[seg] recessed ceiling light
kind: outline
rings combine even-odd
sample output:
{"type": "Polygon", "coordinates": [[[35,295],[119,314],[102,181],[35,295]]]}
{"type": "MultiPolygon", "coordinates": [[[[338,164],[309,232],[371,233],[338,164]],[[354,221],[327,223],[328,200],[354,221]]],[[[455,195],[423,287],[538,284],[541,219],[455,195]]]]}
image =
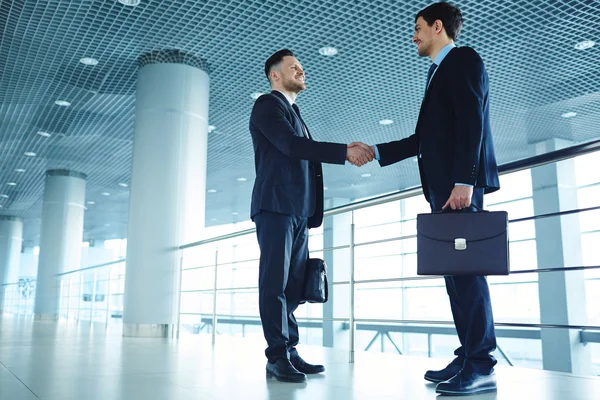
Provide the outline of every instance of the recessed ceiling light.
{"type": "Polygon", "coordinates": [[[595,45],[595,42],[591,40],[585,40],[581,42],[580,42],[575,45],[575,48],[578,50],[583,50],[591,48],[595,45]]]}
{"type": "Polygon", "coordinates": [[[0,194],[0,197],[3,198],[7,199],[10,197],[8,195],[4,194],[0,194]]]}
{"type": "Polygon", "coordinates": [[[209,125],[208,128],[208,133],[212,133],[215,129],[216,131],[216,126],[212,125],[209,125]]]}
{"type": "Polygon", "coordinates": [[[95,201],[88,201],[87,204],[91,205],[95,205],[96,204],[95,201]]]}
{"type": "Polygon", "coordinates": [[[208,189],[207,192],[210,193],[215,193],[218,191],[215,189],[208,189]]]}
{"type": "Polygon", "coordinates": [[[240,182],[244,182],[247,181],[247,178],[243,177],[240,177],[236,179],[240,182]]]}
{"type": "Polygon", "coordinates": [[[56,100],[55,103],[56,105],[65,107],[69,107],[71,104],[70,102],[63,100],[56,100]]]}
{"type": "Polygon", "coordinates": [[[47,132],[41,131],[40,130],[37,134],[43,137],[51,137],[51,134],[47,132]]]}
{"type": "Polygon", "coordinates": [[[0,204],[0,208],[3,208],[2,204],[1,206],[0,204]]]}
{"type": "Polygon", "coordinates": [[[578,115],[577,114],[576,112],[567,112],[560,115],[564,118],[572,118],[578,115]]]}
{"type": "Polygon", "coordinates": [[[117,0],[122,4],[128,6],[136,6],[140,4],[141,0],[117,0]]]}
{"type": "Polygon", "coordinates": [[[319,53],[322,55],[327,56],[333,56],[337,54],[338,52],[338,50],[336,48],[327,46],[319,49],[319,53]]]}
{"type": "Polygon", "coordinates": [[[232,212],[232,215],[236,216],[237,215],[240,213],[236,212],[232,212]]]}
{"type": "Polygon", "coordinates": [[[80,59],[80,62],[85,65],[94,66],[98,64],[98,60],[93,58],[87,57],[85,57],[80,59]]]}
{"type": "Polygon", "coordinates": [[[263,93],[259,92],[254,92],[250,94],[251,98],[255,100],[259,98],[263,93]]]}
{"type": "Polygon", "coordinates": [[[211,221],[217,221],[217,218],[211,218],[211,221]]]}
{"type": "Polygon", "coordinates": [[[35,157],[36,155],[36,153],[32,152],[25,152],[24,155],[28,157],[35,157]]]}
{"type": "Polygon", "coordinates": [[[381,125],[389,125],[393,124],[393,120],[389,119],[382,119],[384,120],[380,120],[379,123],[381,125]]]}
{"type": "Polygon", "coordinates": [[[108,227],[112,226],[108,223],[104,225],[106,226],[104,227],[108,227]]]}
{"type": "Polygon", "coordinates": [[[326,190],[328,190],[328,187],[325,186],[323,189],[326,190]]]}
{"type": "Polygon", "coordinates": [[[110,196],[110,193],[106,192],[102,192],[101,195],[106,196],[110,196]]]}
{"type": "Polygon", "coordinates": [[[365,178],[373,176],[369,173],[364,173],[360,175],[362,176],[360,177],[365,177],[365,178]]]}
{"type": "Polygon", "coordinates": [[[10,186],[15,186],[18,185],[14,182],[8,182],[7,185],[10,186]]]}
{"type": "Polygon", "coordinates": [[[126,188],[130,186],[126,183],[119,183],[118,185],[121,187],[126,188]]]}
{"type": "Polygon", "coordinates": [[[23,173],[27,171],[24,169],[15,169],[15,172],[19,173],[23,173]]]}

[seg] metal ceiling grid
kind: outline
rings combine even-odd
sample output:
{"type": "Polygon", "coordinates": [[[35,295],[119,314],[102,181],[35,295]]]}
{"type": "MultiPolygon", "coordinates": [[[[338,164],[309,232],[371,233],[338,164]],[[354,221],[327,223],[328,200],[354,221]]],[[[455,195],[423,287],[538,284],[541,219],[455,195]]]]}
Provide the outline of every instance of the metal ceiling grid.
{"type": "MultiPolygon", "coordinates": [[[[206,60],[211,78],[209,123],[216,127],[209,135],[207,188],[218,192],[207,194],[207,223],[211,225],[247,219],[254,173],[251,141],[247,125],[254,92],[267,92],[268,83],[262,72],[264,60],[274,51],[285,46],[295,51],[306,70],[308,90],[297,101],[314,136],[319,140],[343,142],[358,140],[374,143],[407,137],[414,129],[429,61],[418,57],[411,41],[415,13],[429,1],[307,0],[276,0],[142,1],[138,7],[127,7],[114,0],[0,0],[0,191],[1,214],[24,216],[26,241],[37,242],[45,169],[68,168],[88,174],[88,207],[85,220],[85,238],[110,238],[126,235],[129,190],[118,185],[129,182],[135,107],[135,88],[139,56],[155,50],[176,49],[206,60]],[[321,56],[317,49],[331,45],[339,51],[334,57],[321,56]],[[79,63],[83,56],[99,60],[95,66],[79,63]],[[56,100],[69,101],[69,108],[55,104],[56,100]],[[390,125],[379,125],[384,118],[395,121],[390,125]],[[25,157],[24,152],[35,152],[37,157],[25,157]]],[[[458,45],[472,45],[483,57],[490,76],[492,124],[499,161],[503,163],[529,156],[531,143],[554,137],[580,142],[600,137],[598,46],[580,50],[574,46],[585,40],[600,40],[600,2],[593,0],[569,1],[458,1],[466,20],[458,45]],[[573,119],[561,116],[569,111],[577,114],[573,119]]],[[[362,168],[325,166],[326,196],[352,199],[379,194],[419,184],[415,161],[407,160],[382,170],[375,163],[362,168]]]]}

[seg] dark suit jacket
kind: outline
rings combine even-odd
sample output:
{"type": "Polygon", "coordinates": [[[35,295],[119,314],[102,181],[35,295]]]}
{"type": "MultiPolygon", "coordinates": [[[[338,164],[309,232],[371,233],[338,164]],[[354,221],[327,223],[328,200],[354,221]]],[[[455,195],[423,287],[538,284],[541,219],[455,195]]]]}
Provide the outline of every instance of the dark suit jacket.
{"type": "Polygon", "coordinates": [[[305,136],[302,121],[281,92],[273,91],[258,98],[255,103],[250,118],[250,131],[254,145],[256,178],[252,194],[251,213],[252,218],[262,210],[303,217],[308,217],[308,228],[321,226],[323,216],[323,180],[321,163],[345,164],[347,146],[342,144],[313,141],[305,136]]]}
{"type": "Polygon", "coordinates": [[[406,139],[377,145],[380,156],[380,165],[385,166],[419,154],[420,149],[419,167],[424,194],[428,201],[432,191],[438,196],[448,196],[457,182],[484,188],[486,194],[499,189],[499,180],[489,118],[489,87],[488,76],[481,58],[472,48],[462,47],[451,50],[438,67],[421,106],[415,133],[406,139]]]}

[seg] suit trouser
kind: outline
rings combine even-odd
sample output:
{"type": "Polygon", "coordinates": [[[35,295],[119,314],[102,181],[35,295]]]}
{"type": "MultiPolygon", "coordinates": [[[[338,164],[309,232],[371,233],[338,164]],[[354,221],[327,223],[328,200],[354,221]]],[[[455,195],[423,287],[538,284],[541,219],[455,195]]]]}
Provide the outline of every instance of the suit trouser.
{"type": "MultiPolygon", "coordinates": [[[[489,374],[496,363],[496,359],[490,354],[496,347],[496,339],[489,287],[485,276],[446,276],[445,281],[455,325],[461,346],[454,353],[456,357],[453,362],[478,373],[489,374]]],[[[449,194],[437,195],[430,190],[430,200],[432,212],[439,212],[448,199],[449,194]]],[[[472,204],[482,209],[484,188],[474,188],[472,204]]],[[[477,212],[474,206],[460,212],[477,212]]]]}
{"type": "Polygon", "coordinates": [[[268,345],[265,353],[270,363],[280,358],[289,358],[298,355],[295,347],[299,341],[298,325],[293,313],[300,303],[304,282],[305,269],[308,256],[308,235],[307,218],[270,212],[262,211],[254,217],[260,251],[259,276],[259,308],[264,335],[268,345]]]}

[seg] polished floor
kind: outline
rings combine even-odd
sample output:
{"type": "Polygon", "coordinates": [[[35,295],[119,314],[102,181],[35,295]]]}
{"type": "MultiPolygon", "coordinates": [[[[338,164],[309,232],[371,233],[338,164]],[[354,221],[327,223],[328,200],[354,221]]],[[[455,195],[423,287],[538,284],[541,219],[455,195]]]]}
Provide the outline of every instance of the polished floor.
{"type": "MultiPolygon", "coordinates": [[[[143,400],[264,399],[273,400],[306,399],[310,400],[341,399],[436,399],[435,386],[422,380],[423,372],[429,368],[445,366],[446,361],[375,353],[357,353],[355,363],[349,365],[347,352],[308,346],[299,347],[302,354],[307,361],[324,363],[328,371],[324,374],[310,377],[306,384],[282,383],[265,379],[265,362],[261,345],[245,339],[218,336],[216,347],[211,346],[209,336],[183,337],[179,340],[122,338],[119,325],[107,329],[103,324],[34,322],[24,318],[5,317],[0,322],[0,400],[143,400]]],[[[571,400],[600,399],[600,379],[500,366],[497,370],[499,389],[497,393],[468,397],[474,400],[516,400],[571,400]]]]}

